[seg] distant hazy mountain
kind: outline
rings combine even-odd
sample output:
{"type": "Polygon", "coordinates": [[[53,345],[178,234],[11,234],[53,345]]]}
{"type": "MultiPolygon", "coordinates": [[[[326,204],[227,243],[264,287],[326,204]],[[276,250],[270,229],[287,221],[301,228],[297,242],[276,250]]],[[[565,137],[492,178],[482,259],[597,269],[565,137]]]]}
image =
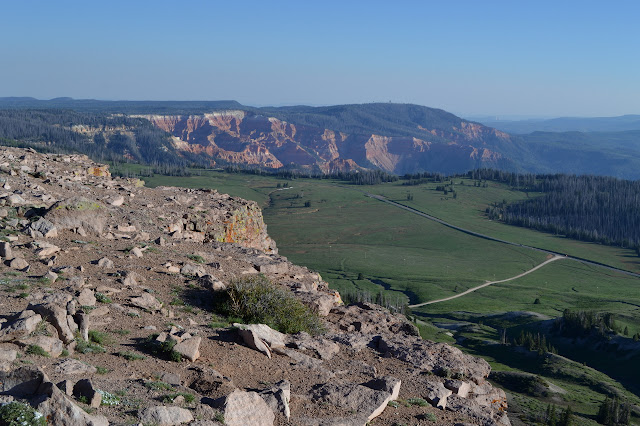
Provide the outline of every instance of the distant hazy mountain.
{"type": "Polygon", "coordinates": [[[513,134],[528,134],[536,131],[553,132],[566,132],[570,131],[589,132],[613,132],[633,130],[640,130],[640,115],[625,115],[614,117],[574,118],[569,117],[540,120],[534,119],[530,120],[506,121],[486,119],[479,120],[482,124],[513,134]]]}
{"type": "MultiPolygon", "coordinates": [[[[85,152],[101,158],[123,158],[159,165],[181,166],[190,163],[207,165],[235,163],[268,168],[294,167],[323,173],[375,168],[398,174],[428,171],[448,174],[484,167],[524,172],[598,174],[640,180],[640,130],[617,132],[536,132],[521,135],[509,133],[458,117],[443,110],[408,104],[381,103],[322,107],[295,106],[259,108],[244,106],[235,101],[103,101],[62,98],[45,101],[28,98],[0,98],[0,138],[6,143],[85,152]]],[[[619,123],[632,126],[634,116],[617,117],[619,123]]]]}

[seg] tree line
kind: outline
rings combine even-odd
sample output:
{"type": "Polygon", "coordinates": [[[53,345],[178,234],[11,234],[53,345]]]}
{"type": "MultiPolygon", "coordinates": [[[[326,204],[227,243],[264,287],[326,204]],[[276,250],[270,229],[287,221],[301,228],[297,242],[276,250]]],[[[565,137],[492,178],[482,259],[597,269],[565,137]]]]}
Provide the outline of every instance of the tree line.
{"type": "Polygon", "coordinates": [[[600,176],[545,175],[534,177],[534,183],[527,180],[510,182],[520,186],[520,190],[540,192],[545,194],[512,204],[497,203],[488,207],[486,211],[489,218],[502,221],[509,224],[567,236],[574,239],[637,249],[640,256],[640,187],[640,181],[632,181],[600,176]]]}
{"type": "Polygon", "coordinates": [[[102,113],[91,113],[57,109],[39,110],[10,109],[0,111],[0,139],[4,145],[31,147],[40,151],[56,153],[84,153],[96,161],[109,162],[132,162],[146,164],[160,169],[169,166],[170,169],[183,168],[189,165],[205,165],[202,159],[192,155],[178,155],[171,144],[171,138],[169,134],[154,126],[148,120],[122,115],[102,113]]]}

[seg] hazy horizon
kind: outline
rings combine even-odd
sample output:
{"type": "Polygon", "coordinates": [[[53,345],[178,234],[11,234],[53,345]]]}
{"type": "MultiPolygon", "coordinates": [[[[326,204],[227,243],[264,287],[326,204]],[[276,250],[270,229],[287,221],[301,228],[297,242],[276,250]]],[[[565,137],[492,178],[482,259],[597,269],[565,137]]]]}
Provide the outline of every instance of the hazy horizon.
{"type": "Polygon", "coordinates": [[[155,1],[94,3],[71,0],[59,2],[9,2],[4,7],[6,22],[0,30],[3,39],[11,41],[0,46],[4,66],[0,68],[0,96],[27,96],[43,99],[66,97],[81,99],[163,100],[175,99],[200,100],[232,99],[246,105],[326,105],[378,102],[412,103],[446,110],[461,116],[575,117],[607,117],[640,113],[640,57],[633,54],[640,32],[635,21],[640,4],[630,1],[617,2],[614,6],[597,2],[538,2],[526,5],[505,1],[485,3],[465,1],[448,4],[409,1],[396,4],[381,1],[312,3],[287,1],[272,3],[248,1],[239,8],[235,4],[201,1],[155,1]]]}

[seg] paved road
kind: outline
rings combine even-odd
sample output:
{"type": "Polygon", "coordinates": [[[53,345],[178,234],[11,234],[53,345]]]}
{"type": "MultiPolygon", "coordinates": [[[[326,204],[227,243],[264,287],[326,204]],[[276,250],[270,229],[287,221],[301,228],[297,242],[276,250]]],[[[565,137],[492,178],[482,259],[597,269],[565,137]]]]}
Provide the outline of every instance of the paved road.
{"type": "Polygon", "coordinates": [[[640,274],[614,267],[601,263],[585,259],[556,252],[549,250],[527,245],[512,242],[496,238],[453,225],[441,219],[394,201],[392,201],[383,196],[369,193],[365,191],[361,191],[367,196],[392,205],[423,217],[464,233],[481,238],[514,246],[538,251],[593,266],[606,269],[628,275],[640,278],[640,274]]]}
{"type": "Polygon", "coordinates": [[[413,305],[409,305],[409,308],[415,308],[427,305],[446,301],[454,299],[465,295],[471,293],[475,291],[493,284],[506,282],[512,280],[517,279],[531,273],[540,268],[551,262],[567,258],[563,256],[556,255],[549,259],[529,270],[516,276],[501,280],[495,281],[491,281],[476,287],[470,289],[456,295],[445,298],[432,301],[425,302],[413,305]]]}

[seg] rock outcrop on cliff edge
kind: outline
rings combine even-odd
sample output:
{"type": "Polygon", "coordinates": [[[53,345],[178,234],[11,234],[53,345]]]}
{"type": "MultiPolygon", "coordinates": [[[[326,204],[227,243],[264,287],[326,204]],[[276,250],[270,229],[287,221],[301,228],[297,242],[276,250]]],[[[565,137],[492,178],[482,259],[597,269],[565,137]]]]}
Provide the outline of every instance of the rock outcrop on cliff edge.
{"type": "Polygon", "coordinates": [[[165,187],[150,189],[137,180],[112,178],[107,167],[93,162],[84,156],[41,154],[31,150],[0,148],[0,254],[2,262],[0,296],[0,403],[7,404],[0,414],[15,409],[53,425],[159,424],[228,425],[366,425],[419,424],[434,415],[439,424],[508,424],[505,393],[485,381],[491,369],[485,361],[465,354],[452,346],[420,339],[415,327],[404,317],[369,303],[344,306],[339,297],[317,273],[291,263],[277,252],[255,203],[211,191],[165,187]],[[324,333],[282,333],[265,324],[229,324],[237,319],[220,317],[214,307],[231,285],[257,276],[314,310],[320,316],[324,333]]]}

